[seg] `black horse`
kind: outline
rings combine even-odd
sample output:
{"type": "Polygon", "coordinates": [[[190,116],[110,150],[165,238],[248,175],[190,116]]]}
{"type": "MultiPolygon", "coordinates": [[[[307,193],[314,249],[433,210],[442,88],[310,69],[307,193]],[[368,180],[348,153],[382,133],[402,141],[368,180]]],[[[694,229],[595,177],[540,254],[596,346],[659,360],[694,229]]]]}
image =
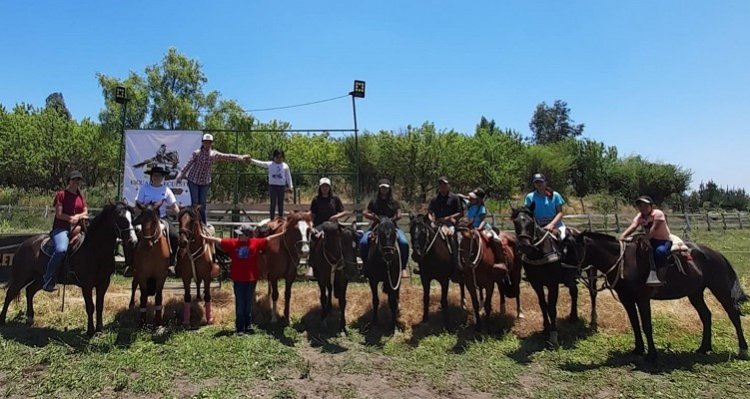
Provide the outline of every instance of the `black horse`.
{"type": "Polygon", "coordinates": [[[698,313],[703,325],[702,343],[696,352],[705,353],[712,351],[711,328],[711,313],[704,300],[704,292],[707,287],[723,306],[735,328],[739,344],[739,358],[748,359],[748,346],[742,330],[739,307],[740,302],[749,300],[738,280],[737,275],[730,263],[721,253],[703,245],[688,243],[691,250],[692,262],[683,262],[684,274],[676,267],[669,267],[665,270],[667,285],[656,288],[646,287],[645,282],[650,270],[651,249],[648,239],[644,236],[637,237],[631,243],[621,242],[612,236],[590,232],[586,232],[576,238],[576,253],[580,253],[580,264],[593,267],[604,274],[608,284],[617,294],[627,313],[635,338],[634,354],[644,354],[644,344],[641,330],[645,333],[648,345],[647,361],[656,362],[657,354],[653,341],[650,299],[665,300],[687,297],[698,313]]]}
{"type": "Polygon", "coordinates": [[[397,228],[395,222],[387,217],[381,217],[379,222],[371,232],[370,246],[364,268],[364,275],[368,278],[372,296],[373,314],[372,325],[378,325],[378,310],[379,306],[378,285],[382,282],[384,291],[387,295],[392,317],[391,329],[397,330],[398,309],[401,280],[401,270],[399,249],[397,241],[397,228]]]}
{"type": "MultiPolygon", "coordinates": [[[[448,295],[450,279],[455,274],[455,269],[450,251],[448,242],[440,236],[438,229],[432,227],[426,215],[417,214],[410,218],[410,232],[412,248],[412,259],[419,265],[420,277],[423,289],[423,315],[422,322],[426,324],[428,320],[430,297],[430,285],[432,280],[437,280],[441,287],[441,310],[444,326],[448,326],[448,295]]],[[[461,286],[462,300],[461,300],[463,306],[463,295],[464,291],[463,282],[458,282],[461,286]]]]}
{"type": "Polygon", "coordinates": [[[356,256],[356,231],[350,227],[345,227],[336,222],[327,221],[322,224],[322,236],[314,243],[309,257],[309,261],[320,289],[320,297],[322,314],[321,318],[325,320],[332,310],[332,297],[336,297],[339,301],[340,315],[339,333],[347,334],[345,317],[346,303],[346,293],[349,281],[358,275],[356,256]]]}
{"type": "MultiPolygon", "coordinates": [[[[578,291],[577,284],[578,270],[564,267],[561,261],[561,245],[554,233],[543,230],[536,222],[533,215],[533,203],[531,208],[523,207],[513,210],[512,217],[519,245],[523,267],[527,278],[537,296],[543,319],[544,332],[549,334],[549,341],[554,347],[558,344],[556,323],[557,313],[556,309],[560,284],[565,284],[569,289],[571,300],[571,310],[568,320],[572,322],[578,321],[578,311],[577,307],[578,291]],[[544,291],[545,286],[548,292],[546,298],[544,291]]],[[[592,327],[596,322],[595,313],[592,308],[592,327]]],[[[595,300],[596,291],[592,291],[591,296],[595,300]]]]}
{"type": "MultiPolygon", "coordinates": [[[[85,239],[78,250],[67,255],[66,261],[76,278],[67,282],[65,274],[60,282],[80,285],[82,292],[88,317],[87,336],[102,331],[102,315],[104,304],[104,297],[110,284],[110,279],[115,269],[114,251],[118,237],[128,245],[134,245],[136,240],[132,222],[132,208],[123,203],[105,205],[101,213],[95,217],[88,227],[85,239]],[[96,287],[96,308],[91,294],[96,287]],[[92,315],[96,309],[96,327],[92,315]]],[[[19,295],[21,290],[26,287],[27,310],[26,315],[28,324],[33,324],[34,317],[33,300],[34,296],[42,287],[43,277],[49,258],[41,249],[46,233],[27,239],[18,249],[11,268],[11,276],[2,310],[0,314],[0,324],[4,324],[10,302],[19,295]]]]}

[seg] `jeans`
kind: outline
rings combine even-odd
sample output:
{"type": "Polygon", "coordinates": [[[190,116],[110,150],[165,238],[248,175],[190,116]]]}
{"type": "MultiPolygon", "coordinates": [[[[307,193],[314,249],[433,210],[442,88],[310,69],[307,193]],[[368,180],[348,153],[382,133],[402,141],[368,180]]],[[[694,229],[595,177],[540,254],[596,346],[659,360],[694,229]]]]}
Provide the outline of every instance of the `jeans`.
{"type": "Polygon", "coordinates": [[[203,224],[207,224],[206,216],[207,197],[210,185],[199,185],[192,182],[188,180],[188,187],[190,194],[191,198],[191,202],[193,206],[200,205],[199,213],[203,224]]]}
{"type": "Polygon", "coordinates": [[[55,228],[50,232],[50,237],[54,240],[55,248],[53,255],[49,259],[44,277],[43,287],[46,289],[52,289],[56,284],[56,280],[60,265],[67,251],[69,242],[69,229],[65,228],[55,228]]]}
{"type": "MultiPolygon", "coordinates": [[[[397,229],[397,240],[399,247],[401,259],[401,264],[402,270],[406,268],[409,256],[409,245],[403,232],[401,229],[397,229]]],[[[362,235],[359,243],[360,247],[360,256],[365,263],[369,252],[369,230],[362,235]]]]}
{"type": "Polygon", "coordinates": [[[276,207],[278,210],[279,216],[284,217],[284,210],[283,212],[284,205],[284,197],[286,186],[278,185],[269,185],[270,203],[270,218],[274,220],[276,207]]]}
{"type": "Polygon", "coordinates": [[[236,332],[245,332],[251,328],[252,316],[252,305],[254,298],[256,285],[256,281],[250,282],[233,282],[234,290],[236,314],[236,319],[235,324],[236,328],[236,332]]]}
{"type": "Polygon", "coordinates": [[[672,245],[672,242],[668,240],[663,240],[651,239],[650,242],[653,249],[654,261],[656,267],[658,268],[666,266],[668,257],[670,253],[672,245]]]}

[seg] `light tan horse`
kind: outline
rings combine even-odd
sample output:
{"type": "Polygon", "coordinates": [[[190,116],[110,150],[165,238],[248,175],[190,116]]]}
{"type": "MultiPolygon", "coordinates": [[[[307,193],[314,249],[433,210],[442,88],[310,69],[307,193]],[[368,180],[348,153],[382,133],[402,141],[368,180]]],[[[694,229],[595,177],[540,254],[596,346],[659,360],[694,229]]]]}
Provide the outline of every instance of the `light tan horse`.
{"type": "Polygon", "coordinates": [[[141,229],[133,255],[134,281],[140,287],[140,324],[144,325],[147,320],[147,308],[148,296],[155,295],[155,307],[154,326],[160,326],[162,319],[162,294],[165,281],[167,277],[170,257],[170,251],[168,239],[162,226],[158,211],[164,201],[158,203],[146,205],[137,205],[142,212],[139,218],[141,222],[141,229]]]}
{"type": "Polygon", "coordinates": [[[270,239],[264,252],[259,258],[259,278],[269,280],[269,293],[271,297],[271,322],[276,323],[278,319],[277,308],[279,294],[278,287],[278,280],[285,279],[285,297],[284,316],[287,321],[289,320],[291,292],[292,285],[297,275],[297,268],[300,258],[308,256],[310,248],[309,241],[309,235],[311,231],[311,222],[309,214],[302,212],[296,212],[288,215],[286,219],[278,218],[271,221],[268,225],[271,235],[281,232],[285,234],[270,239]]]}
{"type": "Polygon", "coordinates": [[[207,324],[213,324],[213,319],[210,288],[212,279],[218,275],[219,268],[213,263],[213,247],[203,236],[199,213],[199,206],[182,208],[178,217],[180,227],[178,244],[179,248],[177,259],[177,275],[182,278],[184,291],[183,316],[183,327],[190,327],[191,302],[190,285],[194,280],[196,287],[196,298],[201,301],[201,283],[204,287],[204,311],[207,324]]]}

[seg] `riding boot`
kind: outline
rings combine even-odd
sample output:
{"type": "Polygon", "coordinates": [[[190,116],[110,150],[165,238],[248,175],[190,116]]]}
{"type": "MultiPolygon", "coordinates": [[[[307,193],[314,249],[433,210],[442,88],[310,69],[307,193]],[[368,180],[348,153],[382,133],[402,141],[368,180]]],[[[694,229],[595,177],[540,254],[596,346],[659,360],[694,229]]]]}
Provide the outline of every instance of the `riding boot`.
{"type": "Polygon", "coordinates": [[[655,269],[651,269],[650,272],[646,282],[646,285],[650,287],[658,287],[663,285],[664,283],[658,278],[657,273],[655,269]]]}
{"type": "Polygon", "coordinates": [[[495,262],[492,267],[494,272],[495,271],[503,273],[507,273],[508,271],[507,265],[503,262],[498,262],[505,259],[502,247],[502,244],[498,241],[494,239],[490,239],[490,247],[494,255],[495,262]]]}

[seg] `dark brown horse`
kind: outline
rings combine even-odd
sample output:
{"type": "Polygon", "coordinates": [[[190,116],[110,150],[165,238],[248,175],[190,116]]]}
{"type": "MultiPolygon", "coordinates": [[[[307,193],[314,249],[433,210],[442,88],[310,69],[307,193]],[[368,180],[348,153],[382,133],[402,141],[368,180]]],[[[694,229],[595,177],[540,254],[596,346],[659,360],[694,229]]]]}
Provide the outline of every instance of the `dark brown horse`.
{"type": "Polygon", "coordinates": [[[177,275],[182,278],[184,291],[183,316],[183,326],[187,328],[190,324],[191,302],[191,283],[195,280],[197,300],[201,301],[201,283],[204,287],[203,295],[206,324],[212,324],[213,320],[210,287],[213,276],[211,270],[218,271],[218,268],[214,267],[212,245],[203,238],[203,227],[200,220],[199,206],[182,208],[178,217],[180,227],[178,244],[179,248],[177,259],[177,275]]]}
{"type": "Polygon", "coordinates": [[[347,288],[350,279],[358,275],[356,256],[356,232],[353,228],[343,226],[337,222],[326,221],[322,225],[322,235],[312,246],[309,259],[309,263],[313,269],[314,275],[320,288],[321,316],[323,320],[330,314],[332,307],[332,297],[336,297],[339,302],[340,317],[339,330],[342,334],[347,334],[345,317],[347,288]]]}
{"type": "Polygon", "coordinates": [[[735,328],[739,344],[739,358],[748,359],[748,346],[742,330],[739,307],[739,303],[749,299],[742,289],[735,271],[729,262],[721,253],[703,245],[689,243],[693,262],[688,262],[683,259],[684,273],[672,266],[666,268],[664,278],[666,285],[656,288],[646,287],[645,282],[650,269],[651,248],[648,239],[644,236],[637,237],[630,243],[620,242],[614,237],[600,233],[585,232],[576,239],[577,251],[580,255],[581,266],[591,265],[604,274],[608,284],[617,294],[627,313],[635,338],[635,346],[633,353],[644,354],[642,330],[646,337],[648,346],[647,361],[654,362],[658,356],[653,340],[650,299],[667,300],[688,297],[692,306],[696,309],[703,324],[703,332],[701,344],[696,352],[705,353],[712,351],[711,328],[711,313],[705,302],[704,292],[707,287],[723,306],[735,328]]]}
{"type": "Polygon", "coordinates": [[[278,319],[277,307],[279,295],[278,284],[279,279],[285,279],[285,296],[284,317],[289,322],[291,293],[292,285],[297,275],[297,268],[300,258],[309,256],[309,236],[311,229],[311,221],[308,213],[296,212],[288,215],[286,219],[278,218],[271,221],[268,225],[271,234],[285,232],[282,236],[270,240],[265,250],[258,260],[260,278],[268,280],[269,284],[269,293],[271,297],[271,322],[276,323],[278,319]]]}
{"type": "Polygon", "coordinates": [[[520,292],[519,288],[521,276],[521,266],[515,255],[516,238],[505,233],[501,234],[502,250],[502,259],[496,259],[494,253],[490,247],[489,239],[478,230],[470,227],[468,220],[462,220],[458,225],[459,237],[459,257],[463,270],[463,279],[471,296],[477,330],[481,329],[482,324],[480,316],[479,290],[483,290],[485,295],[484,302],[485,317],[488,322],[493,308],[491,303],[494,292],[494,287],[497,286],[501,296],[501,302],[504,302],[504,296],[515,297],[517,301],[517,316],[522,315],[520,305],[520,292]],[[499,263],[505,264],[508,272],[496,269],[492,266],[499,263]]]}
{"type": "MultiPolygon", "coordinates": [[[[558,335],[556,326],[557,316],[557,303],[559,292],[559,284],[565,284],[569,289],[571,300],[571,310],[568,320],[572,322],[578,321],[577,301],[578,297],[577,278],[579,273],[578,269],[564,268],[560,257],[562,244],[554,233],[542,229],[536,222],[533,215],[533,203],[531,208],[523,207],[513,210],[512,217],[519,246],[522,264],[529,282],[537,296],[543,319],[544,332],[548,334],[549,342],[552,346],[558,346],[558,335]],[[546,297],[544,288],[548,288],[546,297]]],[[[592,307],[592,327],[596,322],[595,312],[592,307]]],[[[595,303],[596,293],[594,289],[590,293],[592,297],[592,303],[595,303]]]]}
{"type": "Polygon", "coordinates": [[[464,281],[455,269],[447,238],[441,236],[438,228],[432,227],[431,223],[426,215],[418,214],[410,217],[410,232],[412,251],[412,260],[419,265],[419,272],[423,290],[423,315],[422,322],[426,323],[428,319],[430,299],[430,288],[432,279],[438,281],[441,287],[441,296],[440,303],[444,326],[448,326],[448,295],[451,278],[457,280],[460,287],[462,309],[465,303],[464,296],[464,281]]]}
{"type": "MultiPolygon", "coordinates": [[[[96,216],[90,224],[84,241],[76,252],[68,254],[66,261],[70,266],[70,270],[75,273],[76,281],[66,281],[64,274],[61,282],[74,284],[81,287],[88,318],[87,335],[91,336],[96,332],[102,331],[102,315],[104,304],[104,297],[109,286],[111,276],[115,269],[114,251],[118,237],[127,244],[134,245],[137,239],[133,230],[132,220],[132,209],[126,203],[106,204],[100,214],[96,216]],[[96,291],[96,307],[92,298],[94,287],[96,291]],[[93,314],[96,309],[96,326],[93,320],[93,314]]],[[[8,307],[12,299],[18,296],[23,288],[26,288],[27,309],[26,314],[28,324],[33,324],[34,317],[33,300],[35,293],[41,289],[43,277],[49,257],[41,251],[42,244],[47,235],[43,234],[29,238],[18,249],[11,268],[11,276],[0,318],[0,324],[4,324],[8,307]]]]}
{"type": "Polygon", "coordinates": [[[379,304],[378,287],[381,282],[383,283],[383,290],[387,295],[392,318],[390,327],[397,332],[398,309],[401,280],[401,271],[399,247],[397,241],[397,228],[395,222],[387,217],[382,217],[379,222],[371,231],[372,235],[368,254],[364,266],[364,274],[368,279],[372,295],[373,315],[372,324],[377,326],[379,304]]]}
{"type": "Polygon", "coordinates": [[[138,204],[138,208],[142,211],[139,217],[141,227],[138,242],[133,252],[134,287],[137,283],[140,289],[140,299],[139,308],[141,325],[145,324],[147,320],[148,296],[155,296],[155,309],[154,323],[157,327],[161,325],[162,315],[163,288],[167,277],[170,258],[170,248],[167,235],[159,217],[159,209],[164,201],[158,203],[145,205],[138,204]]]}

